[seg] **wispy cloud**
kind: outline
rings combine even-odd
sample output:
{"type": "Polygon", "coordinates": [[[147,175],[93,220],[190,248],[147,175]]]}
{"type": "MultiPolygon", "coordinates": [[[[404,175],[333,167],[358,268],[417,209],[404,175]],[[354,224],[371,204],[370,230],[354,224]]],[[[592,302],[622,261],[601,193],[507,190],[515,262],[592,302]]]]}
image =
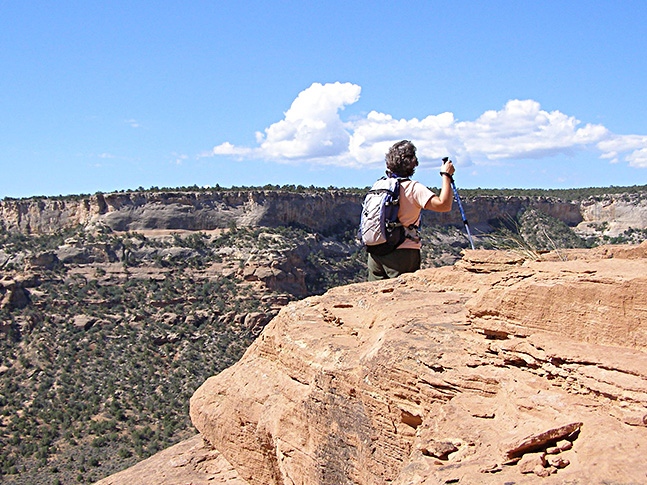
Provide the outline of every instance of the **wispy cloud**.
{"type": "Polygon", "coordinates": [[[124,122],[133,128],[141,128],[142,126],[137,120],[133,119],[126,119],[128,120],[124,120],[124,122]]]}
{"type": "Polygon", "coordinates": [[[109,153],[101,153],[95,156],[99,157],[97,158],[104,159],[113,159],[118,158],[114,155],[109,153]]]}
{"type": "Polygon", "coordinates": [[[177,165],[182,165],[185,161],[189,159],[190,158],[186,155],[173,152],[171,155],[171,163],[177,165]]]}
{"type": "Polygon", "coordinates": [[[584,124],[576,118],[557,111],[546,111],[534,100],[509,100],[502,109],[487,111],[473,121],[457,121],[451,112],[429,115],[421,119],[395,119],[389,114],[372,111],[362,118],[345,121],[340,118],[340,111],[359,100],[361,89],[358,85],[340,82],[328,84],[315,83],[299,94],[281,120],[256,133],[257,143],[255,147],[237,146],[225,141],[212,149],[210,156],[226,155],[241,159],[257,159],[291,163],[306,163],[361,167],[376,166],[383,163],[385,153],[390,145],[401,139],[411,139],[416,145],[422,163],[450,154],[461,164],[483,165],[518,159],[537,159],[589,150],[599,153],[600,158],[609,159],[611,163],[625,162],[632,166],[647,168],[647,136],[614,134],[601,124],[584,124]]]}

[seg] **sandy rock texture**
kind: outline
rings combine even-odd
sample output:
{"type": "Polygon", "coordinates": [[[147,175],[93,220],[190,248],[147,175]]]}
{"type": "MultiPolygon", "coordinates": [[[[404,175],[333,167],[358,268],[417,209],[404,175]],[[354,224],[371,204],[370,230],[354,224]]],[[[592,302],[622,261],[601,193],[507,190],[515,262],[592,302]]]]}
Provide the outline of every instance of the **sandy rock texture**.
{"type": "MultiPolygon", "coordinates": [[[[605,248],[546,254],[540,261],[528,261],[514,253],[470,250],[456,266],[424,270],[389,281],[346,286],[287,305],[267,327],[238,363],[206,381],[191,398],[190,415],[209,448],[183,452],[186,473],[195,472],[194,457],[213,451],[224,468],[210,473],[235,473],[227,483],[272,484],[519,484],[534,483],[557,484],[647,483],[647,273],[647,242],[640,246],[605,248]]],[[[139,481],[133,468],[102,483],[168,483],[139,481]]],[[[156,456],[158,473],[172,466],[173,454],[156,456]]],[[[204,483],[187,479],[175,483],[204,483]]]]}
{"type": "Polygon", "coordinates": [[[177,485],[181,484],[202,485],[217,485],[221,484],[234,485],[243,485],[247,483],[239,478],[237,473],[216,450],[205,444],[201,436],[197,435],[192,438],[160,452],[130,468],[99,481],[97,485],[147,484],[154,485],[177,485]]]}

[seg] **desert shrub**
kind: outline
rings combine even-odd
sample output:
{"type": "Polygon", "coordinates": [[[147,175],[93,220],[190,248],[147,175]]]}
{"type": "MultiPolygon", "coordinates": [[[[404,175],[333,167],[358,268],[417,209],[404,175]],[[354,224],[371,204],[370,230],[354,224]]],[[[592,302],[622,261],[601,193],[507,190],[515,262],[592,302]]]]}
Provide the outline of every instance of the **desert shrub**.
{"type": "Polygon", "coordinates": [[[540,250],[550,250],[572,248],[583,248],[587,247],[587,243],[562,221],[548,215],[538,209],[530,208],[522,213],[519,217],[519,224],[518,233],[530,247],[540,250]]]}

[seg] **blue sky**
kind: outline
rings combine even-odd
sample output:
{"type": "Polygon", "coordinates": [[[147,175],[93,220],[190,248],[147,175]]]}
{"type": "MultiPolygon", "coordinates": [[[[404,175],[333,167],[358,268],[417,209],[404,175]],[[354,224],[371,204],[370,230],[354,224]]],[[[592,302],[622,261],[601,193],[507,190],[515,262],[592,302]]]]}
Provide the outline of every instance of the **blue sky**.
{"type": "Polygon", "coordinates": [[[458,187],[553,188],[647,184],[647,1],[412,1],[408,2],[366,1],[191,1],[0,1],[0,197],[89,193],[152,187],[285,184],[365,188],[383,173],[383,154],[395,140],[410,139],[417,145],[421,165],[414,177],[432,187],[440,183],[438,171],[441,156],[452,155],[457,167],[456,180],[458,187]]]}

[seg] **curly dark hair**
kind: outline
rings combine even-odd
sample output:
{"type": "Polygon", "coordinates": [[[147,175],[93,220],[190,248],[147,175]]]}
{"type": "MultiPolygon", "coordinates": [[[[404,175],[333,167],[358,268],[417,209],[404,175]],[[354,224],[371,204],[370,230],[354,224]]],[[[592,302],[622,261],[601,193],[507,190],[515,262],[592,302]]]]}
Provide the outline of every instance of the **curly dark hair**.
{"type": "Polygon", "coordinates": [[[418,160],[416,154],[416,148],[410,140],[403,140],[402,141],[395,143],[389,150],[385,157],[387,169],[396,176],[403,177],[409,177],[413,175],[418,164],[418,160]]]}

